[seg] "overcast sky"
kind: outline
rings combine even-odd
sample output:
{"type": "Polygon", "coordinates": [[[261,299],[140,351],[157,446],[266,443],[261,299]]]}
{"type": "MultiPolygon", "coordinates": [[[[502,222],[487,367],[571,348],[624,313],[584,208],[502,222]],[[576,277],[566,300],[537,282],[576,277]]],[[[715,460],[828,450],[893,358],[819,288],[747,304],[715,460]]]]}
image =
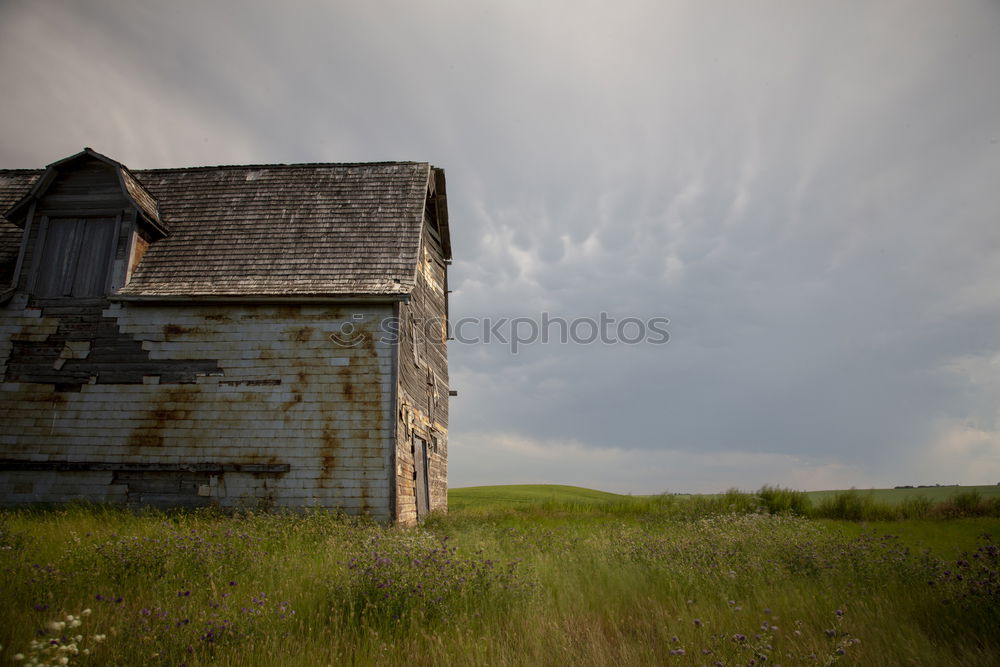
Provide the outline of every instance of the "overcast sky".
{"type": "Polygon", "coordinates": [[[575,484],[618,492],[709,491],[774,484],[803,489],[1000,482],[1000,3],[994,1],[656,2],[205,2],[0,0],[0,168],[40,167],[89,146],[134,168],[274,162],[427,161],[446,169],[455,260],[451,271],[452,317],[669,317],[667,345],[534,344],[513,352],[504,344],[452,344],[451,486],[540,482],[575,484]]]}

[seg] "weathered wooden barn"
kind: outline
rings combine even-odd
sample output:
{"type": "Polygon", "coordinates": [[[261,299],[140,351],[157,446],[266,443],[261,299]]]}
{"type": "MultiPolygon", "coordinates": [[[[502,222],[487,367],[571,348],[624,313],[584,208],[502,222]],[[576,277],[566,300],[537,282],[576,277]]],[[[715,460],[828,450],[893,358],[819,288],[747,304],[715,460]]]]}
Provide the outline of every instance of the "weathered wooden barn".
{"type": "Polygon", "coordinates": [[[448,300],[447,269],[451,258],[444,171],[425,163],[255,165],[135,170],[88,148],[41,170],[0,170],[0,390],[0,502],[7,505],[80,499],[137,506],[256,505],[335,508],[406,524],[447,505],[448,366],[446,349],[448,300]]]}

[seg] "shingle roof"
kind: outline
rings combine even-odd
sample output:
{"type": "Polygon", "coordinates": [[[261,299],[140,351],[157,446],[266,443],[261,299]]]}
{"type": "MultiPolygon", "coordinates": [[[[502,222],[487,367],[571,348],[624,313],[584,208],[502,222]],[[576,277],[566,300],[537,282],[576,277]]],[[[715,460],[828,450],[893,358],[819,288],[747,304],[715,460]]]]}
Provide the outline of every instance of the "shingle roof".
{"type": "MultiPolygon", "coordinates": [[[[402,162],[394,163],[227,166],[135,171],[131,172],[159,205],[159,213],[171,233],[150,246],[122,295],[134,297],[290,296],[403,295],[413,290],[430,164],[402,162]]],[[[0,171],[0,210],[4,210],[25,194],[40,171],[19,170],[15,172],[0,171]]]]}
{"type": "MultiPolygon", "coordinates": [[[[43,170],[0,170],[0,211],[5,211],[24,196],[43,170]]],[[[22,235],[22,230],[4,219],[0,213],[0,274],[5,274],[7,269],[12,270],[18,254],[22,235]]]]}
{"type": "Polygon", "coordinates": [[[130,170],[120,164],[119,173],[121,181],[130,197],[148,217],[152,221],[158,226],[162,228],[163,226],[159,213],[156,199],[136,178],[130,170]]]}

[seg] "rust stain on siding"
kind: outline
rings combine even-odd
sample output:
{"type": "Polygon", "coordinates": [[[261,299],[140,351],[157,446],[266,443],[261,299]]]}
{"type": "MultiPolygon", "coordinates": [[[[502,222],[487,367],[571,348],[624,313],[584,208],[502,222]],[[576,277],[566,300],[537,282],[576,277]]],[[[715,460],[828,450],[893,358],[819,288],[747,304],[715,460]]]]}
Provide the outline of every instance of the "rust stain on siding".
{"type": "Polygon", "coordinates": [[[178,409],[156,409],[149,412],[149,416],[156,420],[158,424],[162,425],[174,420],[181,420],[187,418],[189,411],[178,409]]]}
{"type": "Polygon", "coordinates": [[[309,327],[301,327],[293,329],[289,332],[292,339],[297,342],[306,342],[312,339],[314,329],[309,327]]]}
{"type": "MultiPolygon", "coordinates": [[[[281,408],[282,412],[287,413],[290,409],[299,404],[303,401],[301,390],[293,387],[292,392],[292,398],[289,400],[282,403],[281,408]]],[[[292,417],[286,414],[284,418],[285,423],[289,423],[291,421],[292,417]]]]}
{"type": "MultiPolygon", "coordinates": [[[[374,480],[367,476],[371,471],[372,462],[382,457],[389,440],[382,430],[384,426],[383,394],[380,375],[376,333],[365,326],[358,332],[362,335],[357,356],[352,356],[348,365],[339,367],[333,374],[338,381],[322,393],[321,414],[325,415],[319,463],[321,467],[319,484],[323,487],[336,488],[341,482],[352,481],[344,489],[344,498],[355,498],[362,512],[370,512],[373,506],[371,499],[380,495],[380,491],[371,485],[374,480]],[[353,416],[347,427],[341,420],[345,414],[353,416]]],[[[310,378],[307,372],[300,370],[299,375],[303,387],[308,385],[310,378]]]]}
{"type": "Polygon", "coordinates": [[[196,335],[210,333],[204,327],[186,327],[174,324],[167,324],[162,327],[162,331],[166,341],[171,341],[176,337],[182,335],[196,335]]]}
{"type": "Polygon", "coordinates": [[[189,386],[172,386],[154,396],[148,409],[140,413],[139,420],[144,425],[134,428],[126,440],[126,447],[132,454],[141,454],[141,448],[159,448],[165,445],[164,431],[172,421],[186,419],[190,414],[190,410],[177,406],[196,404],[199,400],[200,388],[189,386]]]}
{"type": "Polygon", "coordinates": [[[127,439],[126,446],[129,450],[138,450],[144,448],[158,448],[163,446],[164,442],[163,435],[159,427],[140,427],[133,430],[127,439]]]}
{"type": "Polygon", "coordinates": [[[339,439],[338,439],[331,428],[323,429],[322,438],[320,482],[321,487],[329,487],[338,466],[337,458],[340,452],[341,446],[339,439]]]}

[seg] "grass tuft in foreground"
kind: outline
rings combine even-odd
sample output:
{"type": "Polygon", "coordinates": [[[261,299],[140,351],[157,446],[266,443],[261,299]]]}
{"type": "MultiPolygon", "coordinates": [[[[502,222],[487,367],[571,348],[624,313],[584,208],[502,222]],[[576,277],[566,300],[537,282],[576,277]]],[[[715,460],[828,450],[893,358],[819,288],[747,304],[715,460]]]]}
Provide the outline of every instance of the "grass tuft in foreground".
{"type": "Polygon", "coordinates": [[[269,665],[281,663],[381,665],[581,665],[944,664],[993,665],[1000,650],[999,552],[991,537],[1000,521],[987,517],[866,524],[795,516],[799,495],[776,489],[772,495],[734,492],[701,498],[577,497],[567,504],[550,497],[536,504],[479,506],[434,517],[417,529],[398,529],[326,513],[225,515],[215,512],[133,514],[100,507],[0,512],[0,591],[7,603],[0,612],[0,661],[38,664],[269,665]]]}

